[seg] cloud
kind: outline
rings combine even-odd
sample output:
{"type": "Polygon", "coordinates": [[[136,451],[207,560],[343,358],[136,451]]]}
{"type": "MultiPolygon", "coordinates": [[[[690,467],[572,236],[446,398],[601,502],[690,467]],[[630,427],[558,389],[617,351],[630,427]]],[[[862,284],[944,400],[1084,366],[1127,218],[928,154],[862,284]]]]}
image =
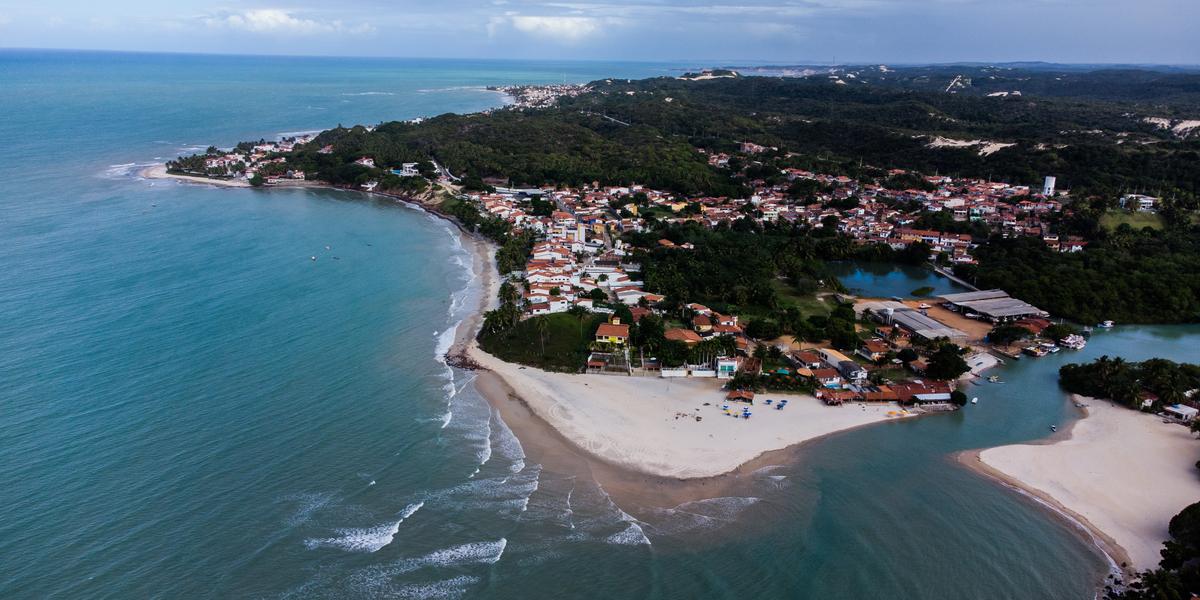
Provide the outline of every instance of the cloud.
{"type": "Polygon", "coordinates": [[[578,42],[598,34],[606,24],[611,24],[612,20],[577,16],[534,16],[510,14],[503,17],[494,18],[489,24],[489,32],[494,34],[499,25],[508,25],[520,32],[568,43],[578,42]]]}
{"type": "Polygon", "coordinates": [[[230,29],[258,33],[272,33],[306,35],[330,33],[352,33],[359,34],[372,33],[376,30],[369,24],[347,25],[340,20],[322,21],[297,16],[288,10],[280,9],[253,9],[237,12],[229,12],[216,15],[203,17],[202,21],[209,27],[230,29]]]}

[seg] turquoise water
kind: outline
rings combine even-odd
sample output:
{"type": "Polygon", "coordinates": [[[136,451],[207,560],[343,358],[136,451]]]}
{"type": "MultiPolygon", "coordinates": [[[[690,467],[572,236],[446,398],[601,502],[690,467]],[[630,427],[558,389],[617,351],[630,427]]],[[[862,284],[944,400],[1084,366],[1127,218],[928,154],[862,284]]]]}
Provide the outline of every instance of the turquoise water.
{"type": "Polygon", "coordinates": [[[967,288],[938,275],[928,268],[911,265],[857,261],[830,262],[830,270],[852,294],[885,298],[898,297],[906,298],[914,297],[912,291],[924,287],[934,288],[929,296],[968,291],[967,288]]]}
{"type": "Polygon", "coordinates": [[[137,166],[196,147],[351,123],[486,108],[500,100],[479,85],[666,74],[669,65],[266,58],[0,52],[0,245],[5,259],[0,298],[0,598],[646,597],[651,598],[1086,598],[1107,569],[1102,557],[1073,530],[1024,499],[957,467],[949,456],[956,450],[1037,438],[1069,415],[1053,378],[1059,362],[1101,354],[1198,360],[1197,328],[1123,328],[1097,335],[1084,352],[1005,366],[1007,384],[979,387],[981,402],[960,413],[859,430],[818,442],[797,465],[762,470],[738,495],[665,509],[636,523],[593,483],[550,472],[527,460],[519,443],[472,389],[470,374],[453,372],[436,358],[450,328],[473,302],[467,259],[448,226],[418,211],[341,192],[232,190],[139,180],[137,166]]]}

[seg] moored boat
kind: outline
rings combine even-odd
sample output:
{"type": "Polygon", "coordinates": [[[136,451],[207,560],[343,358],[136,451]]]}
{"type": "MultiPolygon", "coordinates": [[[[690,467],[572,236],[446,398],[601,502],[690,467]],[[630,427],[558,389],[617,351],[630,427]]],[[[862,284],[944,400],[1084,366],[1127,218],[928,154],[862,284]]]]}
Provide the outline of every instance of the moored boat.
{"type": "Polygon", "coordinates": [[[1086,340],[1082,335],[1073,334],[1062,338],[1059,342],[1060,346],[1076,350],[1082,350],[1086,345],[1086,340]]]}

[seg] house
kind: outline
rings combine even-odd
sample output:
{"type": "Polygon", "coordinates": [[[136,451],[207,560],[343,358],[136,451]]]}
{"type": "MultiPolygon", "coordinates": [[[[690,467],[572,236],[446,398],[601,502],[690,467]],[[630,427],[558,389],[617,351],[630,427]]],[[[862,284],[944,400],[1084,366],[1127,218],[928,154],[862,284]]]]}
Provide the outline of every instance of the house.
{"type": "Polygon", "coordinates": [[[619,345],[624,345],[628,342],[629,336],[629,325],[620,323],[620,318],[615,316],[611,318],[610,322],[601,324],[596,331],[595,342],[619,345]]]}
{"type": "Polygon", "coordinates": [[[744,402],[752,404],[755,396],[754,392],[747,390],[732,390],[727,393],[726,400],[731,401],[744,402]]]}
{"type": "Polygon", "coordinates": [[[847,390],[819,390],[816,395],[827,405],[834,406],[840,406],[846,402],[851,402],[859,398],[858,392],[847,390]]]}
{"type": "Polygon", "coordinates": [[[702,334],[711,332],[713,328],[712,320],[707,316],[703,314],[697,314],[692,320],[692,325],[696,331],[702,334]]]}
{"type": "Polygon", "coordinates": [[[1159,198],[1138,194],[1128,194],[1123,196],[1119,200],[1119,205],[1123,208],[1145,212],[1149,212],[1154,210],[1156,205],[1159,201],[1159,198]]]}
{"type": "Polygon", "coordinates": [[[817,354],[810,351],[798,351],[791,354],[792,359],[802,367],[810,369],[819,369],[822,365],[822,358],[817,354]]]}
{"type": "Polygon", "coordinates": [[[817,369],[812,369],[812,376],[818,385],[828,388],[839,388],[842,384],[842,379],[839,373],[836,369],[828,368],[819,368],[817,369]]]}
{"type": "Polygon", "coordinates": [[[375,168],[375,163],[372,157],[361,157],[355,161],[355,164],[369,168],[375,168]]]}
{"type": "Polygon", "coordinates": [[[688,329],[678,328],[674,328],[664,331],[664,339],[672,341],[680,341],[690,346],[699,343],[701,339],[700,335],[694,331],[688,329]]]}
{"type": "Polygon", "coordinates": [[[839,373],[848,380],[858,382],[866,380],[868,375],[867,371],[859,364],[851,360],[845,360],[839,362],[836,366],[839,373]]]}
{"type": "Polygon", "coordinates": [[[738,369],[738,361],[736,357],[721,357],[717,359],[716,363],[717,379],[727,379],[732,378],[738,369]]]}
{"type": "Polygon", "coordinates": [[[879,362],[885,358],[890,348],[885,341],[878,339],[872,339],[866,341],[857,351],[858,355],[872,362],[879,362]]]}
{"type": "Polygon", "coordinates": [[[1163,408],[1164,413],[1169,417],[1184,423],[1190,423],[1195,419],[1200,411],[1193,407],[1180,404],[1174,404],[1163,408]]]}

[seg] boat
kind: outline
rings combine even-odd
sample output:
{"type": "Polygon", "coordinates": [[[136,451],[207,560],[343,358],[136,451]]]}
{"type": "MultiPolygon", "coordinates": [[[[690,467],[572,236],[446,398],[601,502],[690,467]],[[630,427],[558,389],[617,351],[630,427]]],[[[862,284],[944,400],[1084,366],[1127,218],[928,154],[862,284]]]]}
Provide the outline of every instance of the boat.
{"type": "Polygon", "coordinates": [[[971,401],[972,404],[978,404],[978,400],[980,400],[976,397],[973,397],[971,401]]]}
{"type": "Polygon", "coordinates": [[[994,383],[1000,383],[998,375],[992,375],[987,378],[987,382],[994,383]]]}
{"type": "Polygon", "coordinates": [[[1061,346],[1075,350],[1082,350],[1086,345],[1086,340],[1082,335],[1072,334],[1063,338],[1058,342],[1061,346]]]}
{"type": "Polygon", "coordinates": [[[1052,432],[1056,432],[1057,431],[1057,427],[1056,425],[1052,425],[1051,424],[1050,429],[1052,432]]]}
{"type": "Polygon", "coordinates": [[[1023,349],[1023,352],[1031,356],[1036,357],[1043,357],[1048,354],[1048,350],[1040,346],[1030,346],[1023,349]]]}
{"type": "Polygon", "coordinates": [[[1105,320],[1098,324],[1097,327],[1105,329],[1109,329],[1114,326],[1114,322],[1111,320],[1105,320]]]}

